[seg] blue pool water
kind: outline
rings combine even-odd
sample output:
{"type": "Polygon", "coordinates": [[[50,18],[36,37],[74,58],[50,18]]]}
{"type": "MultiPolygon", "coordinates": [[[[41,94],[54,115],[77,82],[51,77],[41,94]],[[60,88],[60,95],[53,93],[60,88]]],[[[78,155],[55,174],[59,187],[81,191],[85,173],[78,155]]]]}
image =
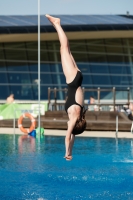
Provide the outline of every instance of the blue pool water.
{"type": "Polygon", "coordinates": [[[124,200],[133,200],[133,140],[129,139],[122,139],[92,138],[87,138],[77,137],[75,142],[72,161],[67,161],[63,159],[64,153],[64,137],[45,136],[45,138],[37,139],[26,139],[22,140],[21,136],[17,135],[15,137],[12,135],[0,135],[0,199],[5,200],[79,200],[86,200],[90,199],[107,200],[117,199],[124,200]]]}

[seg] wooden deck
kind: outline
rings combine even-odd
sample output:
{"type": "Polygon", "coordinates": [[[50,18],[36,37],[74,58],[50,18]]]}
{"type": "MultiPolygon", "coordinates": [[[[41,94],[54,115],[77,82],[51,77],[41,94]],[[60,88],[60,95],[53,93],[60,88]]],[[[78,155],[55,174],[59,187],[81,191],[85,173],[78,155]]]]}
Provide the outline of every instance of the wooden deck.
{"type": "MultiPolygon", "coordinates": [[[[115,131],[116,129],[116,117],[118,114],[118,130],[121,131],[130,131],[131,127],[132,121],[128,119],[128,118],[125,114],[125,113],[120,112],[100,111],[87,111],[86,114],[87,127],[86,130],[97,131],[115,131]]],[[[43,127],[47,129],[58,129],[62,130],[67,129],[67,125],[68,117],[65,111],[47,111],[45,114],[45,116],[41,116],[41,127],[43,127]]],[[[11,120],[0,120],[0,127],[5,127],[12,128],[14,127],[14,123],[13,119],[11,120]]],[[[24,119],[23,122],[23,127],[27,128],[29,127],[31,123],[29,119],[24,119]]],[[[17,122],[18,121],[16,118],[15,122],[15,126],[16,128],[18,127],[17,122]]],[[[38,119],[36,119],[37,123],[36,122],[36,126],[38,126],[38,119]]]]}

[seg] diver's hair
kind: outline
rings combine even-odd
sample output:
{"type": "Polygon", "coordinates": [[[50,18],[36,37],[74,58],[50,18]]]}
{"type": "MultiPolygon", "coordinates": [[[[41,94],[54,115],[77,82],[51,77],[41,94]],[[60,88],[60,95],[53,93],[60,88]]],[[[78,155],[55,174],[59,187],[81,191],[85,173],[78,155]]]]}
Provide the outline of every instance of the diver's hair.
{"type": "Polygon", "coordinates": [[[85,114],[87,110],[87,108],[84,112],[83,110],[82,112],[79,119],[76,121],[75,126],[72,132],[72,134],[77,135],[83,133],[86,128],[87,123],[86,122],[85,118],[85,114]]]}

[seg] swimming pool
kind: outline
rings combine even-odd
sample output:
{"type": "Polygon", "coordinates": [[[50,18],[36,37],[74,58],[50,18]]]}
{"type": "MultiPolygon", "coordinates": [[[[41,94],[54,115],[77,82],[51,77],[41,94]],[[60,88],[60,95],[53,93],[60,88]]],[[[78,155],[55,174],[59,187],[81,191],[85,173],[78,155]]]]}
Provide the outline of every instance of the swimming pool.
{"type": "Polygon", "coordinates": [[[77,137],[75,142],[72,161],[67,161],[63,159],[64,153],[64,137],[56,137],[46,136],[40,140],[32,138],[33,139],[22,139],[21,136],[5,135],[1,134],[0,139],[0,199],[9,200],[77,200],[98,199],[105,200],[118,199],[122,200],[133,199],[133,140],[129,139],[125,139],[93,138],[87,138],[77,137]]]}

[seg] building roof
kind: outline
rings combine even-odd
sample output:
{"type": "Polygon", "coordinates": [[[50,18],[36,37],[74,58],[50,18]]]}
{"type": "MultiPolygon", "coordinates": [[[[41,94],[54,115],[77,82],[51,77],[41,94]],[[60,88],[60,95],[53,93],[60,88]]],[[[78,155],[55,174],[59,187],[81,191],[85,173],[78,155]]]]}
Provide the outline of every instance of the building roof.
{"type": "MultiPolygon", "coordinates": [[[[53,16],[61,18],[61,23],[65,31],[90,31],[111,30],[133,30],[133,16],[119,15],[55,15],[53,16]]],[[[37,33],[38,31],[38,16],[36,15],[22,16],[17,15],[19,16],[0,16],[0,34],[4,34],[6,33],[10,34],[15,33],[37,33]]],[[[54,28],[44,15],[41,15],[40,19],[41,31],[42,32],[55,32],[54,28]]]]}

